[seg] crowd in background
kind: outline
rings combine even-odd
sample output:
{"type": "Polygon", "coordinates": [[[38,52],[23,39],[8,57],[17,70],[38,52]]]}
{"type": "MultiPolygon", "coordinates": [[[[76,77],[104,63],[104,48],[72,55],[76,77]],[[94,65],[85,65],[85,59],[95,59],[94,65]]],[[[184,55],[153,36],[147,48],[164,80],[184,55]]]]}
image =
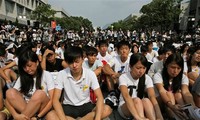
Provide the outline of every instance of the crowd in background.
{"type": "Polygon", "coordinates": [[[22,120],[37,119],[45,118],[48,120],[83,119],[87,120],[92,119],[102,119],[107,117],[111,114],[113,110],[117,111],[123,119],[152,120],[159,119],[192,119],[180,107],[190,103],[196,111],[200,106],[200,65],[200,47],[198,44],[198,34],[192,35],[187,34],[179,35],[174,32],[169,31],[162,34],[154,30],[150,31],[146,31],[100,30],[92,32],[82,29],[79,31],[69,30],[35,29],[30,27],[18,28],[12,25],[6,25],[2,24],[0,30],[0,111],[0,119],[4,120],[11,118],[22,120]],[[85,111],[79,111],[85,109],[85,111]]]}

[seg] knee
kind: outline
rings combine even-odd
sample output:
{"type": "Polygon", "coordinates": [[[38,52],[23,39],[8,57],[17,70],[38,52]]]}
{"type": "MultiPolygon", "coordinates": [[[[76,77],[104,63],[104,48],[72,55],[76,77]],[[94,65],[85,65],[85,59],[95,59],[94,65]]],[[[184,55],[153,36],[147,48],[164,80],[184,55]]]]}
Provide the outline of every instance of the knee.
{"type": "Polygon", "coordinates": [[[10,72],[11,74],[11,69],[5,69],[4,72],[7,76],[10,72]]]}
{"type": "Polygon", "coordinates": [[[133,100],[135,104],[141,104],[142,102],[143,101],[139,98],[134,98],[133,100]]]}
{"type": "Polygon", "coordinates": [[[55,111],[53,110],[52,110],[48,112],[45,118],[47,119],[45,120],[58,120],[59,119],[55,111]]]}
{"type": "Polygon", "coordinates": [[[16,95],[16,93],[17,95],[19,91],[15,90],[17,89],[11,88],[7,90],[6,93],[6,98],[9,99],[14,99],[16,95]]]}
{"type": "Polygon", "coordinates": [[[39,101],[44,100],[47,95],[46,94],[43,90],[36,90],[31,99],[37,101],[39,101]]]}
{"type": "Polygon", "coordinates": [[[104,105],[104,111],[103,112],[107,114],[109,116],[112,112],[112,108],[110,106],[106,105],[104,105]]]}
{"type": "Polygon", "coordinates": [[[151,103],[151,101],[147,98],[143,98],[142,101],[144,103],[151,103]]]}

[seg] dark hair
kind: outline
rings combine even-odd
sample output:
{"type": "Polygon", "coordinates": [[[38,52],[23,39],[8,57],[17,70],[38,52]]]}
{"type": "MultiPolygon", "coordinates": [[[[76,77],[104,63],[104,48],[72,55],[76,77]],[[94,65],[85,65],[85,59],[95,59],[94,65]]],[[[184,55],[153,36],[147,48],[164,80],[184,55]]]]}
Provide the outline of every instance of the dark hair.
{"type": "Polygon", "coordinates": [[[183,53],[185,48],[188,47],[189,47],[189,45],[185,43],[186,44],[183,44],[180,48],[180,53],[183,53]]]}
{"type": "Polygon", "coordinates": [[[69,48],[65,49],[64,56],[66,62],[70,64],[74,62],[77,58],[83,58],[83,51],[80,47],[74,46],[70,46],[72,47],[67,47],[69,48]]]}
{"type": "Polygon", "coordinates": [[[145,44],[148,46],[154,43],[151,41],[149,41],[145,44]]]}
{"type": "Polygon", "coordinates": [[[108,46],[108,42],[105,40],[100,40],[98,43],[99,48],[101,45],[104,45],[108,46]]]}
{"type": "MultiPolygon", "coordinates": [[[[191,62],[193,54],[195,54],[196,51],[200,50],[200,46],[195,47],[197,46],[193,46],[189,48],[188,51],[189,57],[187,61],[188,72],[191,72],[192,70],[191,65],[192,67],[192,60],[191,62]]],[[[198,65],[196,66],[200,66],[200,62],[196,64],[198,65]]]]}
{"type": "MultiPolygon", "coordinates": [[[[132,54],[130,60],[129,65],[130,63],[130,67],[133,67],[139,60],[146,68],[147,64],[147,59],[146,58],[143,54],[139,53],[135,53],[137,54],[132,54]]],[[[138,89],[136,90],[138,91],[137,96],[142,99],[144,95],[145,83],[145,78],[146,80],[145,76],[145,72],[140,79],[139,77],[138,89]]]]}
{"type": "Polygon", "coordinates": [[[123,46],[128,46],[130,49],[131,46],[128,41],[123,40],[121,41],[117,44],[117,48],[118,50],[123,46]]]}
{"type": "Polygon", "coordinates": [[[164,48],[162,47],[160,47],[158,51],[158,55],[162,55],[164,52],[164,48]]]}
{"type": "Polygon", "coordinates": [[[4,56],[6,54],[6,50],[4,49],[6,49],[5,44],[4,46],[1,42],[0,44],[0,56],[4,56]]]}
{"type": "Polygon", "coordinates": [[[98,52],[97,49],[93,47],[88,47],[86,51],[86,55],[89,56],[87,55],[92,55],[96,54],[97,56],[98,52]]]}
{"type": "Polygon", "coordinates": [[[163,80],[164,88],[167,90],[169,86],[169,75],[167,71],[167,67],[170,63],[174,63],[173,62],[177,64],[181,69],[180,73],[175,77],[173,78],[172,83],[172,87],[173,93],[178,92],[176,91],[180,89],[183,75],[184,62],[182,56],[181,57],[180,53],[174,53],[176,54],[171,54],[166,60],[164,64],[164,67],[162,72],[162,76],[163,80]]]}
{"type": "Polygon", "coordinates": [[[166,52],[171,51],[173,53],[177,52],[176,51],[176,48],[172,45],[168,45],[168,44],[164,46],[163,49],[163,53],[168,53],[166,52]]]}
{"type": "MultiPolygon", "coordinates": [[[[24,67],[25,67],[28,61],[37,62],[39,63],[38,56],[37,57],[36,53],[31,50],[27,50],[29,51],[25,51],[21,54],[20,54],[19,58],[19,62],[18,66],[20,78],[21,86],[21,92],[26,95],[28,95],[29,90],[33,88],[34,84],[33,76],[30,75],[24,71],[24,67]]],[[[40,64],[38,64],[37,68],[36,79],[36,89],[41,89],[41,79],[43,72],[42,68],[41,68],[40,64]]]]}
{"type": "Polygon", "coordinates": [[[148,52],[148,49],[146,45],[142,45],[140,49],[141,53],[148,52]]]}
{"type": "Polygon", "coordinates": [[[44,46],[41,50],[42,56],[44,54],[45,50],[49,49],[50,50],[54,52],[55,52],[55,50],[53,46],[54,45],[46,45],[48,46],[44,46]]]}

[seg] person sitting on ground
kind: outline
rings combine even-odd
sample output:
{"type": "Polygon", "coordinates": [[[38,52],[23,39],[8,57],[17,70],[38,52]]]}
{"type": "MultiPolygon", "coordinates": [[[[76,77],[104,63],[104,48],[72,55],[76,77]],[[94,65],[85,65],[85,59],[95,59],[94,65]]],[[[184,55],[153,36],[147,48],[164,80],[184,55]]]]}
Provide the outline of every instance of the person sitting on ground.
{"type": "Polygon", "coordinates": [[[130,49],[130,45],[128,41],[120,41],[117,46],[118,51],[119,55],[110,60],[109,60],[108,64],[104,65],[103,70],[102,68],[103,72],[108,76],[106,78],[107,86],[109,93],[107,97],[105,99],[106,102],[108,102],[108,104],[112,106],[112,104],[110,104],[110,102],[113,103],[113,106],[117,106],[118,105],[118,101],[117,99],[119,95],[118,92],[118,79],[121,74],[127,72],[129,72],[129,65],[130,55],[129,57],[130,49]]]}
{"type": "Polygon", "coordinates": [[[103,63],[101,61],[97,60],[96,55],[97,57],[98,52],[96,48],[92,47],[88,47],[86,53],[87,59],[85,59],[83,63],[83,67],[90,69],[95,72],[96,76],[98,77],[101,73],[103,65],[103,63]]]}
{"type": "Polygon", "coordinates": [[[152,79],[154,75],[154,74],[162,70],[163,69],[163,65],[166,60],[167,59],[169,55],[174,54],[176,51],[175,47],[171,45],[166,45],[166,47],[165,45],[163,49],[165,50],[163,50],[164,56],[163,60],[161,61],[156,62],[151,65],[149,71],[148,69],[148,74],[152,79]]]}
{"type": "Polygon", "coordinates": [[[42,58],[41,65],[44,71],[45,70],[51,72],[60,72],[58,71],[62,70],[68,66],[66,62],[62,59],[56,58],[56,55],[55,50],[52,45],[47,45],[44,49],[43,47],[42,53],[43,57],[42,58]]]}
{"type": "Polygon", "coordinates": [[[46,117],[47,120],[55,120],[55,118],[49,113],[47,113],[51,110],[52,106],[52,102],[54,90],[54,82],[52,77],[50,73],[46,71],[42,70],[39,60],[36,54],[36,53],[31,50],[25,50],[19,57],[19,66],[18,64],[19,72],[19,76],[20,76],[17,80],[13,88],[8,89],[6,93],[6,106],[12,115],[14,119],[19,120],[28,120],[33,118],[38,119],[42,119],[40,118],[46,117]]]}
{"type": "MultiPolygon", "coordinates": [[[[195,108],[195,102],[194,104],[193,98],[189,90],[189,82],[188,78],[184,73],[183,75],[184,63],[182,56],[181,57],[180,53],[174,53],[176,54],[171,54],[166,60],[164,64],[164,67],[161,72],[158,72],[154,75],[153,80],[156,87],[157,95],[158,96],[157,99],[159,100],[160,104],[161,105],[165,105],[167,108],[168,115],[172,118],[179,117],[180,119],[184,119],[188,117],[184,114],[184,113],[181,108],[181,105],[190,104],[192,104],[195,108]]],[[[164,106],[159,106],[162,107],[164,106]]]]}
{"type": "Polygon", "coordinates": [[[130,72],[125,73],[120,76],[119,79],[119,88],[121,92],[120,97],[120,101],[118,109],[119,114],[125,119],[130,118],[134,118],[137,120],[143,119],[147,118],[151,120],[157,120],[155,119],[163,120],[163,118],[157,101],[155,95],[154,88],[152,80],[149,76],[145,74],[147,64],[147,60],[145,56],[144,55],[139,53],[136,53],[131,56],[130,61],[130,72]],[[147,94],[147,96],[144,95],[147,94]]]}
{"type": "Polygon", "coordinates": [[[193,97],[195,104],[199,109],[200,107],[200,75],[199,75],[192,87],[192,91],[193,97]]]}
{"type": "Polygon", "coordinates": [[[13,86],[12,83],[14,81],[17,79],[17,75],[14,70],[10,69],[12,67],[6,67],[9,66],[12,62],[8,64],[7,63],[8,59],[7,58],[7,52],[6,54],[5,46],[2,44],[0,44],[0,70],[1,68],[0,73],[0,77],[3,81],[4,79],[8,88],[9,88],[13,86]]]}
{"type": "Polygon", "coordinates": [[[190,87],[192,87],[195,81],[200,74],[200,46],[195,46],[197,47],[192,46],[194,47],[190,47],[187,52],[188,54],[188,58],[186,67],[187,71],[186,73],[189,79],[190,87]]]}
{"type": "Polygon", "coordinates": [[[90,70],[83,67],[82,68],[83,58],[83,52],[81,48],[73,46],[66,49],[64,53],[65,61],[68,63],[69,67],[59,72],[58,75],[57,79],[55,81],[55,89],[53,101],[53,105],[58,118],[58,119],[63,120],[73,120],[79,118],[85,120],[100,120],[110,115],[112,111],[112,109],[108,106],[103,104],[103,96],[96,76],[94,72],[90,70]],[[96,104],[92,104],[90,100],[90,88],[93,90],[97,98],[97,100],[96,104]],[[63,101],[60,102],[60,99],[62,92],[63,89],[63,94],[64,96],[63,101]]]}

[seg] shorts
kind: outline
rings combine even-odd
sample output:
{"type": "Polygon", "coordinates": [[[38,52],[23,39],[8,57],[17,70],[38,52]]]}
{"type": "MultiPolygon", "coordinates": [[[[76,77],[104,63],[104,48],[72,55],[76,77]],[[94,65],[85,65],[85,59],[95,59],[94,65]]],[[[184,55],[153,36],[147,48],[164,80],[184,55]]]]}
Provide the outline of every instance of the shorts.
{"type": "Polygon", "coordinates": [[[69,116],[75,118],[82,117],[89,113],[94,109],[96,105],[91,103],[91,102],[87,103],[86,103],[80,106],[79,106],[68,105],[62,104],[63,110],[66,116],[69,116]]]}
{"type": "Polygon", "coordinates": [[[127,120],[132,120],[133,118],[134,117],[129,117],[125,116],[121,108],[121,106],[118,107],[118,112],[121,117],[127,120]]]}
{"type": "Polygon", "coordinates": [[[11,114],[5,106],[1,112],[6,114],[8,120],[11,116],[11,114]]]}

